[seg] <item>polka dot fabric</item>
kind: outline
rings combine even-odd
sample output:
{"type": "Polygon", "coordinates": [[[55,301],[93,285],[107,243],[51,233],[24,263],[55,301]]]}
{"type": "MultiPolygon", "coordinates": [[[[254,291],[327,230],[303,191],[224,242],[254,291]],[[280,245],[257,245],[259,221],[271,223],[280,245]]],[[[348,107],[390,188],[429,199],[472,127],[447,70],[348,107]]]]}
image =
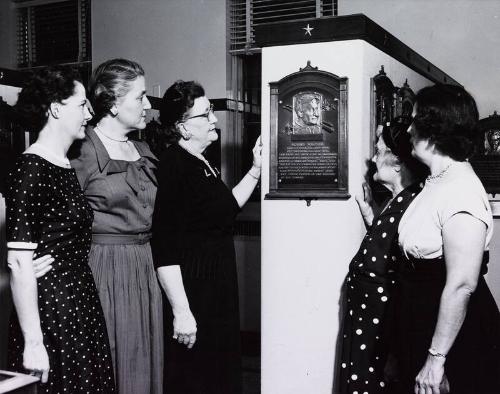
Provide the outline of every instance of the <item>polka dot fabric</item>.
{"type": "Polygon", "coordinates": [[[391,288],[394,284],[394,273],[400,258],[400,253],[397,241],[398,226],[400,219],[410,203],[420,190],[420,186],[414,185],[402,191],[373,222],[371,227],[365,236],[357,253],[351,261],[349,271],[345,284],[345,294],[346,300],[342,336],[342,347],[340,371],[340,394],[371,394],[385,392],[386,384],[383,371],[386,359],[387,347],[384,341],[385,336],[383,330],[391,288]]]}
{"type": "MultiPolygon", "coordinates": [[[[73,169],[66,169],[55,165],[36,155],[26,154],[20,157],[9,180],[9,189],[6,197],[7,209],[7,239],[10,245],[29,248],[37,244],[35,252],[39,256],[50,253],[55,259],[52,270],[38,280],[38,303],[42,332],[50,363],[49,382],[39,387],[38,393],[115,393],[111,357],[104,319],[96,288],[87,260],[91,242],[92,212],[82,193],[73,169]]],[[[15,312],[11,320],[9,336],[9,364],[12,369],[22,372],[23,337],[15,312]]]]}

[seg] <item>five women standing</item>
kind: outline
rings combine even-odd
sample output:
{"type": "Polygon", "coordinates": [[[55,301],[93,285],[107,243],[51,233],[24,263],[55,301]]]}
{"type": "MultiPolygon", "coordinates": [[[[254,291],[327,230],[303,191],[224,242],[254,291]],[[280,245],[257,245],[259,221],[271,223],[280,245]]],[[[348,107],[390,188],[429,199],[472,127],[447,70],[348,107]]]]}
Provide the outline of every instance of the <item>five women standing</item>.
{"type": "MultiPolygon", "coordinates": [[[[167,347],[166,386],[170,393],[237,393],[241,391],[238,296],[232,228],[237,211],[247,202],[260,177],[261,147],[256,143],[252,168],[231,192],[221,181],[219,171],[204,158],[203,152],[216,138],[215,115],[202,87],[194,82],[176,81],[162,99],[161,120],[173,143],[162,156],[159,171],[159,195],[156,201],[156,159],[146,144],[128,140],[128,133],[145,127],[145,111],[149,108],[142,66],[129,60],[115,59],[98,66],[92,77],[89,96],[96,112],[95,127],[83,132],[89,117],[83,85],[68,68],[52,68],[41,72],[22,89],[16,108],[39,137],[18,161],[7,192],[9,266],[12,273],[12,290],[16,312],[11,325],[10,357],[15,370],[23,367],[41,374],[43,392],[115,392],[112,358],[117,387],[121,393],[163,393],[163,340],[161,293],[157,283],[149,241],[154,214],[154,251],[158,276],[171,306],[167,313],[174,321],[167,347]],[[33,265],[34,253],[53,255],[53,268],[36,281],[33,265]],[[74,146],[71,166],[66,155],[71,145],[79,138],[85,141],[74,146]]],[[[364,201],[358,201],[370,229],[351,265],[347,283],[348,304],[360,306],[347,311],[342,358],[342,392],[363,391],[372,380],[373,391],[386,386],[381,377],[385,352],[380,326],[393,281],[397,284],[393,297],[397,343],[393,348],[398,361],[400,392],[430,393],[491,393],[499,391],[500,323],[499,311],[482,276],[486,271],[488,245],[492,232],[492,216],[484,189],[467,161],[475,144],[478,115],[474,101],[466,91],[456,86],[438,85],[418,92],[410,132],[413,155],[431,170],[419,196],[407,135],[395,126],[383,130],[374,159],[377,180],[391,188],[393,199],[374,221],[364,201]],[[399,242],[402,254],[395,248],[396,228],[401,215],[399,242]],[[366,349],[375,359],[359,356],[366,349]],[[361,374],[364,386],[354,389],[361,374]],[[397,279],[389,278],[393,268],[397,279]]]]}

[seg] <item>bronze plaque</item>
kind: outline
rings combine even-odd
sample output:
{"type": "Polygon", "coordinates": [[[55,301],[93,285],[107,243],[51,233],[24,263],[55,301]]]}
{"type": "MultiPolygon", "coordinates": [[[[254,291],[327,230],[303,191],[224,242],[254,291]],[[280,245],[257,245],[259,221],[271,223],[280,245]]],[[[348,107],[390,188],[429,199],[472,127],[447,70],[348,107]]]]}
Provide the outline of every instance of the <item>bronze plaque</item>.
{"type": "Polygon", "coordinates": [[[495,111],[492,115],[479,121],[480,137],[477,146],[477,153],[472,157],[470,161],[475,171],[482,182],[487,192],[492,194],[496,194],[500,193],[500,115],[495,111]]]}
{"type": "Polygon", "coordinates": [[[308,62],[307,66],[299,71],[271,84],[271,132],[270,189],[265,199],[323,199],[348,198],[347,177],[347,78],[341,78],[331,73],[320,71],[308,62]]]}

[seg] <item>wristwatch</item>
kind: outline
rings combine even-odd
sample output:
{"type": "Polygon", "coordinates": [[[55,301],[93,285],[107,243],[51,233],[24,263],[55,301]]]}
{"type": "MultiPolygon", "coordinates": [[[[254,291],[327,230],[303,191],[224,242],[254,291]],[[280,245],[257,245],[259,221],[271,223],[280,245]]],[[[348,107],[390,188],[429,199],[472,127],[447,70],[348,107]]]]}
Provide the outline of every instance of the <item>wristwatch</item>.
{"type": "Polygon", "coordinates": [[[428,353],[432,356],[435,357],[446,358],[446,355],[442,353],[439,353],[435,348],[431,347],[428,349],[428,353]]]}

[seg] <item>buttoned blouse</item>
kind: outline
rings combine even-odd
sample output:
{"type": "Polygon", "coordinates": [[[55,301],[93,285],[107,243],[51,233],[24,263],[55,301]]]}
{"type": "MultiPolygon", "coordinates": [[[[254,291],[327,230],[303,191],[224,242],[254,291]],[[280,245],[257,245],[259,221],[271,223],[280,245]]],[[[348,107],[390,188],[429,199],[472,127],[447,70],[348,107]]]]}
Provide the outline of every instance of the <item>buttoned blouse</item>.
{"type": "Polygon", "coordinates": [[[78,179],[85,196],[94,212],[93,233],[102,234],[137,234],[151,231],[152,215],[156,196],[157,182],[154,172],[158,160],[145,142],[132,141],[141,157],[135,161],[117,160],[111,159],[105,147],[93,129],[89,126],[86,131],[86,138],[73,146],[70,153],[71,165],[76,171],[78,179]]]}

